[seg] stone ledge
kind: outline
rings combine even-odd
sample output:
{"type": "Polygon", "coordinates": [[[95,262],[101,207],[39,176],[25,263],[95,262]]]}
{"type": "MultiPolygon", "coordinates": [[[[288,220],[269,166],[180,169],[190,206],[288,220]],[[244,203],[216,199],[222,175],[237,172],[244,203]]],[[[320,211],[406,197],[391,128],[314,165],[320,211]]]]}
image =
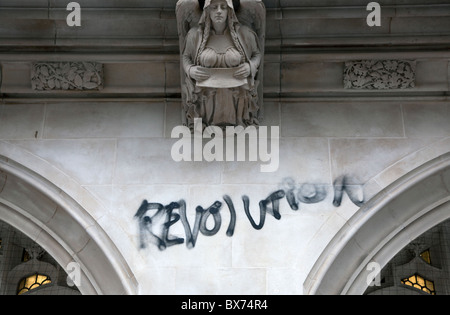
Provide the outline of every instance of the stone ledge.
{"type": "MultiPolygon", "coordinates": [[[[132,9],[117,2],[95,1],[80,1],[82,8],[82,27],[68,27],[65,20],[68,13],[65,9],[66,1],[46,1],[33,3],[26,1],[16,2],[8,1],[0,3],[0,50],[43,50],[56,49],[64,51],[88,50],[131,49],[137,50],[144,49],[162,53],[178,51],[178,38],[175,14],[175,1],[134,1],[132,9]]],[[[432,5],[419,1],[410,1],[410,5],[387,0],[382,6],[382,27],[370,27],[366,24],[367,10],[367,0],[355,2],[341,1],[337,3],[328,1],[304,2],[301,6],[291,1],[264,1],[267,8],[267,51],[275,51],[288,48],[327,47],[334,49],[339,47],[358,46],[390,47],[393,51],[395,46],[428,45],[448,45],[450,41],[450,5],[445,0],[437,1],[432,5]]]]}
{"type": "MultiPolygon", "coordinates": [[[[264,92],[266,96],[284,98],[295,97],[406,97],[410,96],[423,97],[449,97],[449,87],[450,55],[437,52],[412,52],[399,59],[399,54],[380,53],[342,54],[290,54],[286,55],[266,54],[264,92]],[[345,63],[359,60],[378,61],[392,61],[409,60],[415,64],[414,76],[407,79],[412,82],[407,86],[385,85],[376,84],[370,89],[347,88],[344,81],[345,63]]],[[[56,60],[53,54],[45,55],[24,54],[22,55],[4,55],[6,60],[1,62],[1,80],[0,93],[4,99],[23,98],[49,99],[54,98],[76,99],[121,98],[181,98],[179,55],[116,55],[89,55],[85,56],[74,54],[65,56],[60,54],[56,60]],[[88,90],[84,89],[68,91],[45,88],[43,92],[34,89],[32,83],[33,63],[52,60],[57,63],[76,61],[81,64],[95,62],[103,65],[103,85],[101,89],[88,90]]]]}

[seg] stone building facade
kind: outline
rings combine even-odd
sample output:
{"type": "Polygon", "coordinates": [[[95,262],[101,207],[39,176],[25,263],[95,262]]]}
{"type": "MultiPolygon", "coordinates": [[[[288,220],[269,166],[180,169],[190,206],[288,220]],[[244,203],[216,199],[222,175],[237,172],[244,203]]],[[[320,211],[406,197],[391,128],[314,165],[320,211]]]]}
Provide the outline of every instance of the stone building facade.
{"type": "MultiPolygon", "coordinates": [[[[381,0],[380,26],[368,26],[368,0],[293,0],[262,0],[267,10],[264,69],[264,119],[259,127],[279,127],[279,136],[272,132],[266,140],[279,166],[272,172],[261,172],[261,165],[267,164],[260,151],[255,162],[248,153],[243,161],[174,161],[172,151],[179,138],[173,138],[172,130],[182,124],[179,43],[175,13],[176,0],[78,1],[81,8],[81,26],[68,26],[68,1],[56,0],[0,1],[0,220],[38,244],[54,261],[55,270],[71,273],[71,263],[78,265],[77,288],[83,294],[353,294],[374,293],[367,280],[374,275],[370,266],[380,266],[384,279],[379,289],[388,294],[387,286],[400,287],[411,293],[425,293],[403,280],[418,274],[435,284],[437,293],[448,292],[449,251],[435,255],[432,250],[442,245],[430,245],[431,257],[438,257],[440,273],[422,274],[417,270],[393,280],[395,261],[404,265],[430,248],[420,248],[415,255],[394,259],[426,232],[440,226],[443,236],[439,244],[448,244],[448,226],[440,225],[450,218],[450,3],[446,0],[381,0]]],[[[14,266],[1,271],[3,281],[14,266]]],[[[0,233],[3,250],[8,238],[0,233]]],[[[211,139],[203,139],[203,149],[211,139]]]]}

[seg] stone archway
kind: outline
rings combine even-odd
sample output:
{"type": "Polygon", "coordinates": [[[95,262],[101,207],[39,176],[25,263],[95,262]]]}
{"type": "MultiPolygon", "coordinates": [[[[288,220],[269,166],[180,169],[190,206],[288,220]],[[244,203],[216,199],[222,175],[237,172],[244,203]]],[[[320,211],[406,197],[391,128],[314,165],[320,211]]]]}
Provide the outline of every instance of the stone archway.
{"type": "MultiPolygon", "coordinates": [[[[60,173],[29,153],[7,143],[0,142],[0,219],[6,222],[26,235],[41,246],[63,267],[75,261],[80,267],[80,284],[79,289],[82,294],[137,294],[137,282],[123,257],[109,237],[90,214],[77,202],[63,190],[37,173],[20,164],[4,154],[6,152],[28,162],[33,161],[32,165],[36,168],[47,169],[54,176],[64,179],[64,175],[60,173]]],[[[95,204],[95,200],[89,201],[95,204]]]]}
{"type": "Polygon", "coordinates": [[[407,244],[434,226],[450,218],[450,152],[425,164],[393,183],[382,191],[358,211],[344,226],[328,245],[317,261],[304,283],[305,294],[363,294],[367,286],[367,280],[372,270],[367,267],[372,262],[377,262],[382,268],[407,244]]]}

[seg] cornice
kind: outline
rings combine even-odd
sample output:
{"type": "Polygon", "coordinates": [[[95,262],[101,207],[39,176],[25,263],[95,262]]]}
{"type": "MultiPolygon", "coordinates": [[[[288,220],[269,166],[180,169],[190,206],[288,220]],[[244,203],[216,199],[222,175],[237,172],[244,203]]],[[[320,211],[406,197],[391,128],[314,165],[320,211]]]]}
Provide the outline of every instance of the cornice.
{"type": "MultiPolygon", "coordinates": [[[[369,27],[366,22],[367,12],[366,7],[368,0],[302,0],[264,0],[267,10],[267,21],[264,89],[266,97],[287,99],[296,98],[329,98],[350,99],[370,97],[394,98],[399,97],[448,98],[450,87],[450,5],[447,0],[380,1],[382,8],[382,27],[369,27]],[[363,60],[410,60],[417,63],[417,83],[413,88],[402,90],[387,90],[355,91],[344,88],[344,68],[346,62],[363,60]]],[[[38,99],[123,99],[180,98],[179,41],[175,16],[175,0],[134,1],[104,0],[78,1],[82,8],[82,27],[69,27],[66,22],[68,12],[65,8],[67,1],[59,0],[2,0],[0,4],[0,64],[3,82],[0,87],[0,93],[3,99],[31,98],[38,99]],[[89,91],[62,91],[35,91],[31,82],[33,64],[38,62],[97,62],[104,66],[104,85],[101,90],[89,91]]]]}
{"type": "MultiPolygon", "coordinates": [[[[156,53],[178,53],[178,38],[175,14],[176,0],[154,1],[122,1],[79,1],[82,9],[82,27],[69,27],[66,22],[66,18],[69,13],[66,9],[67,1],[54,0],[18,1],[7,0],[0,3],[0,51],[83,52],[98,52],[132,50],[137,52],[156,53]]],[[[370,27],[366,24],[368,0],[348,1],[308,1],[268,0],[264,2],[267,8],[266,52],[278,52],[283,50],[326,49],[335,50],[346,48],[374,47],[376,49],[405,49],[418,46],[444,50],[450,48],[450,4],[444,0],[379,1],[382,7],[381,27],[370,27]]]]}

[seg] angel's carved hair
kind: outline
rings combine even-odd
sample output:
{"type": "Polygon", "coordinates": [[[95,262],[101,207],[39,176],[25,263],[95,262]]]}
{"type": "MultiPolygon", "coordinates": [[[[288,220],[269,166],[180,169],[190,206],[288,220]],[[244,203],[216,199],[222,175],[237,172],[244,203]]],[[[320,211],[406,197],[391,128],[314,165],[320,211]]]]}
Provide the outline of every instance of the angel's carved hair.
{"type": "MultiPolygon", "coordinates": [[[[231,14],[236,14],[232,10],[232,8],[228,8],[228,26],[233,42],[235,46],[238,50],[241,56],[241,63],[245,62],[245,54],[243,48],[240,43],[238,39],[238,35],[235,28],[233,20],[231,17],[231,14]]],[[[212,21],[210,17],[208,16],[205,20],[202,43],[201,43],[197,57],[196,64],[200,66],[200,57],[206,47],[210,34],[212,21]]],[[[209,16],[208,12],[206,12],[209,16]]]]}
{"type": "MultiPolygon", "coordinates": [[[[233,0],[232,3],[233,1],[234,10],[237,11],[239,10],[240,6],[240,0],[233,0]]],[[[206,0],[198,0],[199,4],[199,6],[201,9],[202,10],[204,9],[205,1],[206,0]]]]}

